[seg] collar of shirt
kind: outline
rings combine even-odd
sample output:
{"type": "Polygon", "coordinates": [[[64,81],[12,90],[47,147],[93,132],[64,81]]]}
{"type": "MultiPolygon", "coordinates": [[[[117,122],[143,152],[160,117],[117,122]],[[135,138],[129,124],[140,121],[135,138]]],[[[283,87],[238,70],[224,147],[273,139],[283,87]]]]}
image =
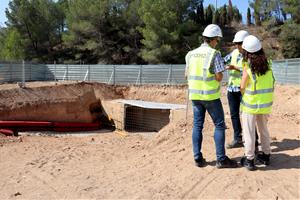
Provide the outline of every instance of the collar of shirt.
{"type": "MultiPolygon", "coordinates": [[[[232,58],[232,52],[228,54],[223,58],[225,63],[228,63],[232,58]]],[[[239,53],[237,58],[238,60],[242,59],[242,55],[243,54],[239,53]]]]}
{"type": "Polygon", "coordinates": [[[237,58],[237,62],[238,61],[242,59],[242,55],[243,54],[239,53],[237,58]]]}
{"type": "Polygon", "coordinates": [[[205,42],[201,44],[201,47],[212,47],[207,43],[205,42]]]}
{"type": "Polygon", "coordinates": [[[240,87],[236,86],[231,86],[233,85],[227,87],[227,91],[232,92],[240,92],[240,87]]]}

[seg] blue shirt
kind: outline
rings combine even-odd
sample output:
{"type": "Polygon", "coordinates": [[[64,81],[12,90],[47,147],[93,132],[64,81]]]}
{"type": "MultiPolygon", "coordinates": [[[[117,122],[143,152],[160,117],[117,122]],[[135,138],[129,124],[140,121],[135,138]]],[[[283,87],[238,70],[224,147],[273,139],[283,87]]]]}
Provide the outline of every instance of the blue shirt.
{"type": "Polygon", "coordinates": [[[210,69],[212,70],[210,72],[213,74],[225,71],[225,67],[224,62],[221,56],[220,52],[218,52],[215,54],[214,61],[214,67],[210,69]]]}

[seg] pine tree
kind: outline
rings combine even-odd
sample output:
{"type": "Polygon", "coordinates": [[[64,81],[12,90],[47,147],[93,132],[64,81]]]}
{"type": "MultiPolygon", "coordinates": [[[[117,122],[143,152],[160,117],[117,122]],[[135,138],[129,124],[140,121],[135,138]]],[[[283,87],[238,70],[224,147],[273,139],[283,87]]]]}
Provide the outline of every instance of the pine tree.
{"type": "Polygon", "coordinates": [[[229,22],[231,22],[233,18],[233,9],[231,0],[229,0],[228,3],[228,18],[229,22]]]}
{"type": "Polygon", "coordinates": [[[205,20],[206,24],[211,24],[213,21],[213,9],[212,11],[211,5],[207,5],[209,6],[206,8],[205,16],[205,20]]]}
{"type": "Polygon", "coordinates": [[[300,56],[300,45],[299,47],[300,39],[300,25],[293,22],[287,22],[282,26],[282,30],[279,36],[280,41],[282,45],[282,52],[285,58],[299,58],[300,56]]]}
{"type": "Polygon", "coordinates": [[[255,23],[257,26],[261,26],[261,15],[260,11],[262,7],[262,5],[261,0],[254,0],[254,2],[251,2],[250,5],[253,9],[254,11],[254,15],[253,13],[254,17],[255,23]]]}
{"type": "Polygon", "coordinates": [[[225,4],[220,10],[220,18],[219,22],[221,26],[225,26],[227,23],[227,16],[228,18],[227,13],[227,7],[225,4]]]}
{"type": "Polygon", "coordinates": [[[242,21],[242,17],[241,13],[240,13],[238,8],[235,6],[233,8],[233,19],[235,22],[239,22],[238,23],[242,21]]]}
{"type": "Polygon", "coordinates": [[[247,13],[247,24],[249,27],[252,23],[251,22],[251,12],[249,7],[248,6],[247,13]]]}
{"type": "Polygon", "coordinates": [[[64,40],[68,47],[69,48],[73,49],[75,59],[78,63],[81,59],[86,63],[99,63],[118,64],[139,63],[140,61],[139,53],[141,36],[137,29],[142,23],[140,18],[137,12],[139,7],[139,0],[132,0],[129,4],[128,0],[109,1],[105,0],[73,0],[69,2],[69,10],[67,16],[68,31],[64,36],[64,40]]]}
{"type": "Polygon", "coordinates": [[[280,0],[282,1],[283,13],[284,16],[282,17],[286,17],[287,14],[290,14],[292,19],[295,23],[300,24],[300,5],[299,0],[280,0]]]}
{"type": "Polygon", "coordinates": [[[197,7],[197,13],[199,21],[200,24],[203,25],[205,24],[204,9],[203,5],[203,1],[200,1],[199,5],[197,7]]]}
{"type": "Polygon", "coordinates": [[[11,28],[7,30],[7,35],[4,43],[2,49],[3,49],[2,54],[3,58],[6,60],[19,60],[24,59],[24,47],[23,47],[20,33],[15,29],[13,28],[11,28]]]}
{"type": "MultiPolygon", "coordinates": [[[[62,42],[61,37],[60,19],[63,14],[61,10],[59,10],[55,2],[51,0],[13,0],[9,2],[9,9],[6,9],[6,16],[8,20],[5,24],[14,31],[8,33],[8,37],[22,40],[22,45],[24,45],[25,51],[25,59],[34,59],[45,62],[52,55],[54,47],[62,42]]],[[[12,44],[15,42],[11,42],[12,44]]]]}
{"type": "Polygon", "coordinates": [[[200,33],[199,29],[193,21],[185,16],[189,16],[190,0],[155,0],[157,1],[142,0],[141,5],[139,9],[139,13],[145,25],[140,28],[140,30],[143,36],[142,44],[144,45],[141,51],[141,55],[143,59],[149,63],[181,63],[187,53],[187,49],[182,48],[182,43],[188,41],[192,31],[196,29],[198,33],[200,33]]]}
{"type": "Polygon", "coordinates": [[[220,15],[218,10],[217,9],[214,15],[212,23],[215,24],[220,24],[220,15]]]}

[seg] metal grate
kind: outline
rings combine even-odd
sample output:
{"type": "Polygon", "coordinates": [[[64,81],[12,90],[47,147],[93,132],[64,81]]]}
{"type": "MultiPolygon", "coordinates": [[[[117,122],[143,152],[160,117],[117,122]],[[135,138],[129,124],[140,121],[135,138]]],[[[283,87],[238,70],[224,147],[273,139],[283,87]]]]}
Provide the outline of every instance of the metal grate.
{"type": "Polygon", "coordinates": [[[168,109],[151,109],[134,106],[126,105],[125,108],[125,130],[131,132],[157,132],[169,123],[170,110],[168,109]]]}

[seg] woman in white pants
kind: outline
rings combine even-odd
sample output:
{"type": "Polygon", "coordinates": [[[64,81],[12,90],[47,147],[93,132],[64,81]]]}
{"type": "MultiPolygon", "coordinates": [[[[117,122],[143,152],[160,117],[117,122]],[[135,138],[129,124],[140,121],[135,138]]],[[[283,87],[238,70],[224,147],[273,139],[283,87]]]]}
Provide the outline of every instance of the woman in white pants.
{"type": "Polygon", "coordinates": [[[243,50],[244,66],[243,75],[241,83],[241,90],[243,95],[241,105],[242,103],[242,122],[245,144],[245,155],[241,160],[241,164],[249,170],[255,170],[254,157],[255,159],[255,127],[256,125],[260,135],[262,151],[258,153],[256,158],[264,164],[269,166],[270,158],[270,138],[267,126],[267,120],[272,108],[274,87],[274,80],[271,63],[267,59],[262,48],[260,41],[255,36],[251,35],[245,38],[242,46],[243,50]]]}

